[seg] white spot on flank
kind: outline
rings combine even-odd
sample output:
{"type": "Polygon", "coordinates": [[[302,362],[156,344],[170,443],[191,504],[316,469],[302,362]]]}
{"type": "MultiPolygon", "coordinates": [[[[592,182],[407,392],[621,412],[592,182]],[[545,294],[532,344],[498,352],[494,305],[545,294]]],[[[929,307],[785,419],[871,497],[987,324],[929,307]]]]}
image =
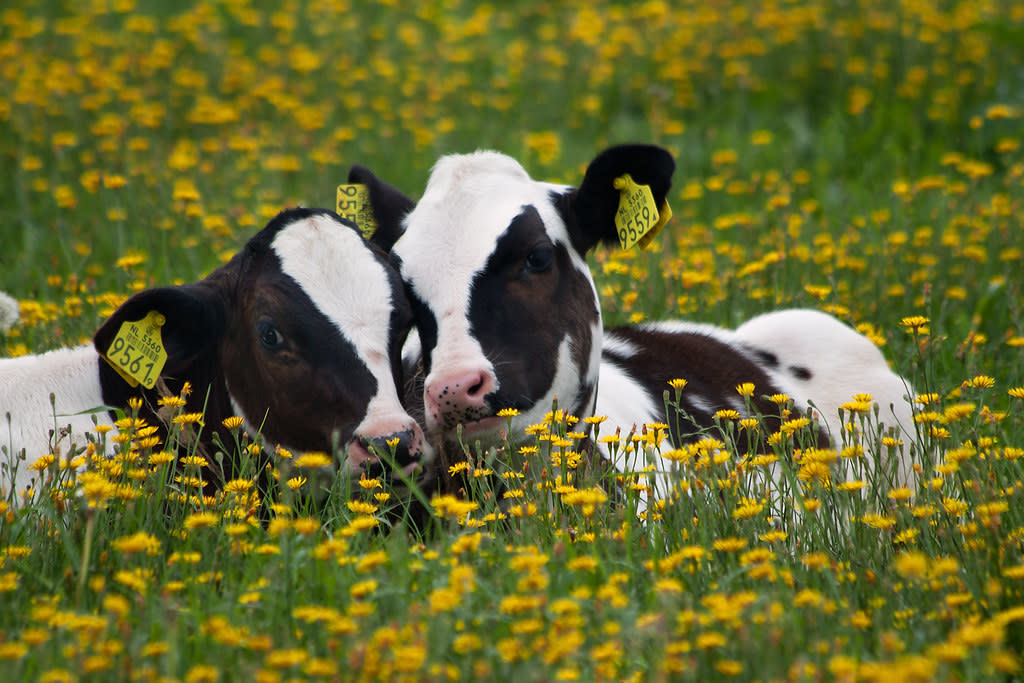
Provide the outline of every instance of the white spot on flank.
{"type": "MultiPolygon", "coordinates": [[[[59,349],[41,354],[0,360],[0,447],[7,449],[7,455],[0,458],[6,470],[0,469],[0,487],[6,491],[12,485],[22,491],[39,473],[28,469],[29,465],[50,452],[49,431],[70,426],[70,434],[60,442],[60,450],[67,455],[71,444],[86,445],[85,433],[94,433],[93,416],[101,424],[111,424],[108,412],[88,413],[104,405],[99,377],[99,364],[104,362],[91,344],[78,347],[59,349]],[[14,456],[24,450],[27,458],[15,463],[14,456]],[[18,468],[16,480],[12,482],[10,477],[13,466],[18,468]],[[55,406],[50,403],[50,394],[54,395],[55,406]],[[6,415],[10,412],[10,424],[6,415]]],[[[108,436],[108,452],[113,452],[115,444],[108,436]]]]}
{"type": "Polygon", "coordinates": [[[615,334],[614,331],[608,331],[604,336],[602,347],[604,352],[613,354],[618,357],[624,359],[628,359],[637,355],[639,351],[635,344],[628,340],[615,334]]]}

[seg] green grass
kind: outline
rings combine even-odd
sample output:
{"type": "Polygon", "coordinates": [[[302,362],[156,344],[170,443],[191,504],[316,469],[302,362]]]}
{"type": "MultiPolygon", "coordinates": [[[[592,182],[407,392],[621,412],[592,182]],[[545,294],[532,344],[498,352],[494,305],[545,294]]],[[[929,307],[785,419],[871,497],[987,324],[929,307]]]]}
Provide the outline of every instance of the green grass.
{"type": "MultiPolygon", "coordinates": [[[[860,492],[844,490],[839,466],[828,483],[813,477],[806,450],[778,487],[764,488],[764,465],[733,455],[733,439],[746,438],[727,418],[719,435],[728,459],[678,451],[680,494],[638,522],[631,476],[624,504],[606,500],[607,474],[569,467],[577,441],[523,436],[465,466],[466,496],[433,501],[434,523],[421,535],[403,526],[404,501],[382,489],[337,480],[320,508],[303,501],[315,471],[300,460],[277,461],[275,489],[258,502],[244,480],[216,500],[196,501],[186,471],[169,480],[161,455],[180,435],[100,465],[85,498],[70,497],[66,470],[38,493],[43,502],[4,510],[0,525],[0,674],[4,680],[820,680],[986,680],[1021,677],[1024,559],[1022,247],[1024,40],[1021,2],[738,2],[536,4],[288,2],[167,3],[21,3],[0,12],[0,288],[21,300],[23,322],[0,339],[0,355],[19,355],[86,340],[110,311],[135,289],[202,277],[282,208],[295,204],[329,206],[351,163],[362,162],[415,197],[438,155],[490,146],[519,158],[535,177],[575,183],[598,150],[615,142],[644,141],[666,145],[679,160],[671,201],[676,217],[650,252],[598,252],[591,258],[608,323],[681,317],[729,326],[779,306],[813,306],[833,313],[870,335],[929,403],[923,408],[919,487],[894,491],[882,475],[854,469],[860,492]],[[924,329],[900,323],[912,315],[929,319],[924,329]]],[[[786,462],[798,449],[800,433],[759,447],[786,462]]],[[[866,458],[878,458],[887,446],[864,439],[866,458]]],[[[546,430],[564,436],[568,427],[554,418],[546,430]]],[[[667,445],[618,443],[642,452],[667,445]]]]}

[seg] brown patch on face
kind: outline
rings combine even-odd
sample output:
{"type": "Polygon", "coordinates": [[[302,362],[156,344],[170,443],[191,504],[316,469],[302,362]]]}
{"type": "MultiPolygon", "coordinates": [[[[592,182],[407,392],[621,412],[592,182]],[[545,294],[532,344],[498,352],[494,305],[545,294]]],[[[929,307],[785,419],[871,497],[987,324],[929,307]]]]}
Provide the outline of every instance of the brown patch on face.
{"type": "Polygon", "coordinates": [[[237,302],[229,326],[229,336],[235,343],[225,346],[221,357],[228,386],[234,399],[268,440],[299,450],[331,452],[333,445],[344,446],[351,438],[377,388],[377,383],[354,349],[290,277],[268,267],[260,270],[255,281],[237,289],[243,294],[237,302]]]}

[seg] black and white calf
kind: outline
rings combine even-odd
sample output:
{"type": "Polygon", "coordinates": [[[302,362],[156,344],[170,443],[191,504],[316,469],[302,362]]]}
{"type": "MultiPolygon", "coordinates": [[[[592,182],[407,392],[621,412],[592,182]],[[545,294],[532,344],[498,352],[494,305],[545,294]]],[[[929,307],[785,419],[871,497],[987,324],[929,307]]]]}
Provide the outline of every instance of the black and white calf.
{"type": "MultiPolygon", "coordinates": [[[[691,434],[673,434],[677,444],[713,423],[713,413],[722,408],[745,408],[735,386],[752,381],[757,397],[786,392],[802,409],[810,399],[820,406],[838,406],[851,398],[847,390],[868,391],[882,405],[905,403],[894,382],[872,383],[873,378],[892,375],[880,353],[873,357],[859,353],[864,338],[832,317],[789,313],[782,326],[754,320],[738,332],[684,323],[645,325],[603,333],[598,296],[584,256],[599,243],[614,244],[618,239],[614,219],[620,198],[614,180],[628,172],[637,183],[649,186],[658,207],[668,194],[675,163],[667,151],[646,144],[610,148],[592,160],[578,189],[536,181],[512,158],[490,151],[444,157],[436,163],[421,199],[414,204],[358,166],[349,180],[369,185],[375,214],[405,218],[377,224],[395,240],[391,254],[410,295],[423,352],[425,421],[429,440],[449,441],[460,423],[471,440],[496,441],[504,420],[496,416],[503,407],[519,410],[512,429],[520,430],[541,420],[555,397],[576,416],[606,415],[613,431],[665,420],[662,396],[670,378],[685,378],[684,408],[696,424],[691,434]],[[848,349],[859,351],[849,362],[836,367],[828,360],[848,349]],[[833,384],[837,376],[850,380],[833,384]]],[[[776,405],[754,399],[763,415],[779,414],[776,405]]],[[[835,421],[824,421],[834,434],[835,421]]]]}
{"type": "MultiPolygon", "coordinates": [[[[33,483],[27,464],[50,451],[50,432],[70,426],[68,441],[84,445],[84,433],[93,430],[92,416],[80,413],[104,406],[124,408],[133,395],[143,399],[142,415],[150,425],[159,425],[158,402],[161,395],[178,395],[187,380],[193,387],[185,412],[205,411],[204,444],[212,447],[212,433],[218,433],[223,444],[233,443],[221,420],[234,414],[243,417],[247,429],[261,432],[266,442],[295,451],[330,451],[335,442],[346,449],[342,470],[355,474],[376,461],[370,445],[388,449],[397,442],[396,458],[410,473],[433,456],[418,424],[403,408],[396,389],[401,347],[413,320],[401,283],[380,249],[365,242],[355,226],[327,210],[296,208],[280,213],[226,264],[195,284],[146,290],[129,298],[96,332],[93,344],[0,361],[0,445],[5,451],[0,486],[22,490],[33,483]],[[166,318],[161,334],[168,358],[154,389],[132,388],[99,353],[107,351],[123,322],[143,319],[152,310],[166,318]],[[10,474],[17,464],[17,477],[12,483],[10,474]]],[[[234,476],[226,462],[226,471],[211,473],[214,485],[234,476]]]]}

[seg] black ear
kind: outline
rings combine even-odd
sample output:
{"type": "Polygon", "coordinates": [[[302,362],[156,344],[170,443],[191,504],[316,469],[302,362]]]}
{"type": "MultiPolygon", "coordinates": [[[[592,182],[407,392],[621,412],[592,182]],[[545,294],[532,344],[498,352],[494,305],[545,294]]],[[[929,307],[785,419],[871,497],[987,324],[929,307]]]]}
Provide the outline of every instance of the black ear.
{"type": "Polygon", "coordinates": [[[614,187],[615,179],[628,173],[637,184],[650,186],[655,204],[660,207],[665,203],[675,166],[674,160],[667,150],[653,145],[632,144],[612,147],[602,152],[591,162],[579,187],[556,198],[556,203],[567,225],[574,247],[584,254],[599,243],[612,244],[618,243],[618,235],[614,220],[619,205],[620,191],[614,187]]]}
{"type": "Polygon", "coordinates": [[[348,184],[364,184],[368,189],[371,207],[378,227],[368,240],[388,253],[403,231],[402,220],[415,206],[415,202],[395,187],[380,180],[365,166],[356,164],[351,167],[348,177],[348,184]]]}
{"type": "Polygon", "coordinates": [[[105,355],[123,322],[142,320],[150,311],[157,311],[165,317],[165,323],[161,329],[161,338],[168,357],[162,374],[177,375],[185,373],[204,352],[218,347],[226,328],[225,304],[218,295],[218,289],[201,282],[175,287],[164,287],[145,290],[131,297],[114,312],[95,333],[93,343],[98,352],[105,355]]]}

